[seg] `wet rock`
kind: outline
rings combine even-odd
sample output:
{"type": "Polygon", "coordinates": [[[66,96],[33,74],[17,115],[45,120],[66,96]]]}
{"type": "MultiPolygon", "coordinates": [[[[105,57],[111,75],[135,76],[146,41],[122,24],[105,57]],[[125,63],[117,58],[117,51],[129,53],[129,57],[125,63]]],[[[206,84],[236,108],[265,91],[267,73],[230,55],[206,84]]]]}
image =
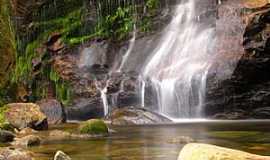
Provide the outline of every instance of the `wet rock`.
{"type": "Polygon", "coordinates": [[[35,160],[32,157],[32,153],[24,151],[20,149],[15,149],[5,148],[1,148],[0,151],[0,157],[4,159],[2,160],[35,160]]]}
{"type": "Polygon", "coordinates": [[[168,123],[172,121],[168,119],[163,116],[153,112],[147,110],[143,108],[131,107],[125,107],[123,108],[114,110],[110,118],[112,122],[113,125],[134,125],[153,124],[157,124],[168,123]]]}
{"type": "Polygon", "coordinates": [[[59,130],[54,130],[50,132],[49,135],[49,140],[66,140],[71,138],[72,134],[68,132],[59,130]]]}
{"type": "Polygon", "coordinates": [[[79,130],[81,134],[99,135],[107,135],[108,133],[108,128],[104,121],[99,119],[92,119],[85,122],[82,122],[79,127],[79,130]]]}
{"type": "Polygon", "coordinates": [[[14,141],[12,140],[16,137],[15,136],[12,132],[3,130],[0,130],[0,142],[4,143],[14,141]]]}
{"type": "Polygon", "coordinates": [[[32,134],[37,133],[37,131],[33,129],[28,127],[29,128],[25,128],[21,130],[16,134],[20,135],[28,135],[32,134]]]}
{"type": "MultiPolygon", "coordinates": [[[[247,119],[251,118],[268,119],[270,115],[270,111],[268,108],[270,104],[269,97],[270,99],[270,78],[269,74],[270,70],[270,55],[269,53],[270,31],[269,27],[270,23],[269,19],[270,15],[269,5],[265,5],[266,1],[262,0],[256,1],[249,0],[243,2],[250,5],[252,9],[247,9],[242,18],[247,19],[245,23],[246,24],[245,31],[242,36],[243,40],[242,44],[245,50],[238,63],[231,77],[221,80],[214,76],[210,75],[208,76],[205,110],[205,115],[210,118],[225,119],[247,119]]],[[[238,42],[238,46],[242,46],[238,42]]]]}
{"type": "Polygon", "coordinates": [[[261,156],[244,152],[236,150],[220,147],[212,145],[205,144],[201,144],[191,143],[184,146],[179,155],[178,160],[219,160],[223,159],[230,160],[270,160],[270,157],[261,156]]]}
{"type": "Polygon", "coordinates": [[[60,102],[55,99],[45,99],[38,102],[37,103],[40,107],[41,111],[47,116],[48,123],[51,124],[60,124],[65,122],[66,120],[66,118],[64,108],[61,104],[60,102]]]}
{"type": "Polygon", "coordinates": [[[41,138],[38,136],[32,135],[28,135],[30,136],[26,136],[21,138],[16,138],[14,142],[12,142],[12,145],[22,147],[29,147],[36,146],[40,145],[41,141],[41,138]]]}
{"type": "Polygon", "coordinates": [[[100,97],[97,96],[96,98],[76,98],[73,103],[74,105],[66,108],[67,114],[67,119],[72,120],[77,120],[84,121],[93,118],[99,118],[103,117],[104,113],[102,112],[104,111],[102,102],[100,97]]]}
{"type": "Polygon", "coordinates": [[[108,59],[107,55],[109,44],[104,41],[100,41],[102,42],[97,41],[90,44],[88,47],[86,46],[82,49],[79,62],[79,67],[82,68],[88,68],[90,72],[95,74],[102,73],[106,73],[107,68],[106,70],[105,64],[107,64],[108,59]]]}
{"type": "Polygon", "coordinates": [[[21,129],[29,127],[34,129],[37,130],[43,130],[48,129],[48,125],[47,118],[41,111],[39,106],[35,104],[31,103],[14,103],[6,105],[7,109],[7,110],[5,113],[5,117],[8,122],[13,126],[18,129],[21,129]]]}
{"type": "Polygon", "coordinates": [[[221,113],[216,114],[211,118],[215,119],[228,120],[226,119],[232,120],[236,120],[246,118],[248,118],[248,114],[247,116],[244,111],[231,111],[233,112],[221,113]]]}
{"type": "Polygon", "coordinates": [[[54,157],[54,160],[71,160],[71,159],[68,155],[61,151],[57,151],[57,152],[54,157]]]}
{"type": "Polygon", "coordinates": [[[192,143],[196,141],[190,137],[186,136],[180,136],[182,137],[177,137],[169,140],[168,143],[179,144],[183,144],[192,143]]]}

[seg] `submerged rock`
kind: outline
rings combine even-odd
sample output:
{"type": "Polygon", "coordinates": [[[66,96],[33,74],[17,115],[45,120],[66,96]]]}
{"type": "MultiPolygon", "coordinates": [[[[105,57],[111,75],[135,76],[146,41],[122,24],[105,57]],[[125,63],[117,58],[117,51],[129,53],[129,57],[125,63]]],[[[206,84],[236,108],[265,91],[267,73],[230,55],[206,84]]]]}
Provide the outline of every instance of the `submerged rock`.
{"type": "Polygon", "coordinates": [[[6,143],[4,142],[9,142],[13,141],[13,140],[15,136],[12,132],[4,130],[0,130],[0,142],[6,143]]]}
{"type": "MultiPolygon", "coordinates": [[[[85,140],[93,138],[97,138],[98,136],[98,138],[106,136],[108,133],[99,134],[91,133],[92,134],[86,133],[78,133],[76,132],[74,133],[66,131],[56,130],[54,130],[50,132],[48,137],[43,137],[47,140],[44,141],[59,141],[68,140],[66,141],[71,140],[85,140]]],[[[110,130],[109,133],[111,133],[110,130]]]]}
{"type": "Polygon", "coordinates": [[[104,135],[108,134],[108,128],[104,121],[99,119],[92,119],[85,122],[82,122],[79,127],[79,129],[80,133],[84,134],[97,135],[104,135]]]}
{"type": "Polygon", "coordinates": [[[115,125],[136,125],[151,124],[155,124],[168,123],[172,121],[163,116],[153,112],[149,111],[144,108],[130,107],[127,107],[123,108],[114,110],[110,118],[111,118],[112,124],[115,125]]]}
{"type": "Polygon", "coordinates": [[[43,130],[48,129],[48,125],[47,118],[41,111],[39,106],[35,104],[31,103],[14,103],[6,105],[7,109],[5,112],[5,117],[6,119],[10,124],[16,128],[21,130],[21,129],[29,127],[34,129],[37,130],[43,130]]]}
{"type": "Polygon", "coordinates": [[[68,155],[61,151],[57,151],[57,152],[54,157],[54,160],[71,160],[71,159],[68,155]]]}
{"type": "Polygon", "coordinates": [[[216,146],[207,144],[203,144],[191,143],[184,146],[179,155],[178,160],[270,160],[270,157],[261,156],[240,151],[226,148],[216,146]]]}
{"type": "Polygon", "coordinates": [[[38,102],[36,103],[39,104],[41,110],[47,117],[49,125],[50,124],[59,124],[65,122],[66,118],[64,109],[60,102],[59,102],[55,99],[45,99],[38,102]]]}
{"type": "Polygon", "coordinates": [[[41,141],[41,138],[38,136],[32,135],[28,135],[30,136],[26,136],[21,138],[18,138],[11,144],[15,146],[25,147],[29,147],[36,146],[40,145],[41,141]]]}
{"type": "Polygon", "coordinates": [[[172,139],[169,140],[168,143],[177,144],[183,144],[192,143],[196,141],[190,137],[186,136],[179,136],[181,137],[176,137],[172,139]]]}

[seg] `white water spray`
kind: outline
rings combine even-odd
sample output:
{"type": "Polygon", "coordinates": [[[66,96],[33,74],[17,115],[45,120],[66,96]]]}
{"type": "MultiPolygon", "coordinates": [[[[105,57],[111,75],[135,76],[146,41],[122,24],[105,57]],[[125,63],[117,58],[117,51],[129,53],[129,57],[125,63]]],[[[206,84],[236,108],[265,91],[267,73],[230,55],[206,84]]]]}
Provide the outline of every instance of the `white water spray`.
{"type": "Polygon", "coordinates": [[[130,54],[132,51],[134,47],[136,39],[136,25],[134,24],[133,36],[132,37],[129,42],[129,46],[127,51],[124,55],[122,59],[121,63],[117,71],[117,72],[121,72],[123,68],[126,63],[127,60],[130,55],[130,54]]]}
{"type": "Polygon", "coordinates": [[[197,20],[196,5],[196,0],[187,0],[187,2],[179,4],[176,9],[175,14],[171,22],[165,30],[159,44],[157,46],[151,55],[143,70],[142,75],[144,79],[152,83],[158,97],[158,112],[171,118],[201,118],[201,112],[204,102],[207,74],[214,60],[214,52],[212,52],[215,44],[214,28],[206,27],[202,27],[197,20]]]}
{"type": "Polygon", "coordinates": [[[145,81],[143,80],[141,80],[141,106],[144,107],[145,107],[145,81]]]}

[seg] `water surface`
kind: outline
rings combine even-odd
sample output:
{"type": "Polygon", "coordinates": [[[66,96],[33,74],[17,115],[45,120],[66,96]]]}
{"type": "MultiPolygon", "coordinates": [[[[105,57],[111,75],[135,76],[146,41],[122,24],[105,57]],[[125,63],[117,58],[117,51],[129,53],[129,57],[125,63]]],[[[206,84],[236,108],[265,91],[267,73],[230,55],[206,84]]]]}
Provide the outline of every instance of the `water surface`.
{"type": "MultiPolygon", "coordinates": [[[[63,150],[75,160],[176,160],[179,152],[184,144],[177,142],[178,137],[187,136],[193,139],[197,142],[215,144],[221,146],[242,150],[257,154],[266,155],[270,155],[270,121],[205,121],[201,122],[188,122],[176,124],[144,126],[124,126],[120,127],[110,126],[116,132],[105,138],[96,138],[85,140],[49,141],[38,147],[30,148],[33,152],[37,153],[37,160],[51,160],[56,150],[63,150]]],[[[78,126],[75,124],[65,124],[67,125],[55,127],[58,128],[68,130],[73,130],[78,126]]]]}

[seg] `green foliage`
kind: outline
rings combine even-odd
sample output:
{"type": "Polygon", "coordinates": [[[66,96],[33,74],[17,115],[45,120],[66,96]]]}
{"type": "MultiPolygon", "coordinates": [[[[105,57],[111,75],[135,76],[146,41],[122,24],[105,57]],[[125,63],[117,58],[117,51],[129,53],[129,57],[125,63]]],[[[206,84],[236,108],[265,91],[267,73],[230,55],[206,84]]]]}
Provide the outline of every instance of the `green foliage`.
{"type": "Polygon", "coordinates": [[[50,79],[53,83],[55,90],[56,94],[56,98],[65,105],[68,105],[70,103],[71,99],[71,89],[69,88],[69,84],[63,80],[61,78],[56,71],[52,70],[51,70],[49,75],[50,79]]]}
{"type": "Polygon", "coordinates": [[[133,8],[129,7],[124,8],[120,7],[112,14],[108,15],[105,17],[101,17],[101,19],[97,26],[97,32],[101,37],[110,38],[117,40],[122,40],[127,37],[129,33],[133,30],[133,27],[135,23],[135,20],[132,13],[132,9],[133,8]]]}
{"type": "Polygon", "coordinates": [[[100,134],[107,134],[108,132],[108,128],[106,124],[105,124],[103,120],[97,119],[92,119],[85,122],[81,122],[83,123],[79,126],[79,129],[80,133],[85,134],[99,135],[100,134]]]}
{"type": "Polygon", "coordinates": [[[34,41],[34,42],[28,44],[24,55],[16,55],[16,63],[14,71],[12,77],[12,82],[15,83],[23,83],[28,81],[32,79],[32,61],[36,56],[37,55],[36,50],[38,47],[39,43],[38,41],[34,41]]]}
{"type": "Polygon", "coordinates": [[[14,66],[15,55],[16,51],[16,44],[15,39],[14,30],[13,26],[11,22],[10,11],[10,1],[8,0],[0,0],[0,107],[4,104],[8,102],[10,98],[7,94],[9,89],[8,85],[9,85],[12,70],[14,66]]]}
{"type": "Polygon", "coordinates": [[[158,8],[159,4],[159,0],[148,0],[146,3],[147,8],[151,10],[154,10],[158,8]]]}

